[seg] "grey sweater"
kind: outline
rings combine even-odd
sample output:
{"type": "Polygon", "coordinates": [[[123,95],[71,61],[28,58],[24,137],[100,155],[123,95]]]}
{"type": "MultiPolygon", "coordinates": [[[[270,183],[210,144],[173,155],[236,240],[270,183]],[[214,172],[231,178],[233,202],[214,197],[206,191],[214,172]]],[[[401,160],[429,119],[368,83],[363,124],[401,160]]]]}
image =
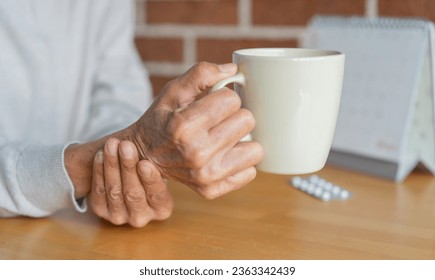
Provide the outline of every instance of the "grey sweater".
{"type": "Polygon", "coordinates": [[[134,2],[122,0],[46,0],[42,1],[26,0],[0,0],[0,217],[23,215],[36,217],[47,216],[62,208],[74,207],[79,211],[86,211],[86,204],[78,205],[74,198],[74,190],[64,166],[64,150],[70,143],[88,141],[130,125],[147,109],[152,100],[151,87],[133,44],[134,28],[134,2]]]}

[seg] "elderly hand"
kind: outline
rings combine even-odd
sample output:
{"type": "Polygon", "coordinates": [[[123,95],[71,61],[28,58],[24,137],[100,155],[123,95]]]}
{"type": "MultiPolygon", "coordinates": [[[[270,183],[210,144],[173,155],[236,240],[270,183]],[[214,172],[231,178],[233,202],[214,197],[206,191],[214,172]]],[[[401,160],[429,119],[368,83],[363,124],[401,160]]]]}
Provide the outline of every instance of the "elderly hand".
{"type": "Polygon", "coordinates": [[[129,139],[135,143],[142,159],[147,159],[153,163],[165,177],[173,178],[187,185],[206,198],[211,199],[239,188],[251,181],[256,175],[255,165],[260,162],[263,156],[263,151],[261,145],[255,142],[240,142],[240,140],[254,128],[255,122],[253,115],[247,110],[242,108],[240,97],[233,91],[227,88],[208,94],[209,89],[217,82],[235,74],[238,67],[234,64],[218,65],[204,62],[196,65],[183,75],[167,84],[153,104],[138,121],[129,128],[129,139]]]}
{"type": "Polygon", "coordinates": [[[171,214],[173,207],[173,201],[170,193],[158,170],[150,162],[145,160],[139,161],[137,149],[135,145],[128,141],[120,141],[111,137],[105,142],[104,150],[96,153],[94,162],[92,186],[91,192],[88,197],[89,204],[92,210],[100,217],[109,221],[114,224],[119,225],[127,223],[134,227],[142,227],[152,220],[162,220],[168,218],[171,214]]]}

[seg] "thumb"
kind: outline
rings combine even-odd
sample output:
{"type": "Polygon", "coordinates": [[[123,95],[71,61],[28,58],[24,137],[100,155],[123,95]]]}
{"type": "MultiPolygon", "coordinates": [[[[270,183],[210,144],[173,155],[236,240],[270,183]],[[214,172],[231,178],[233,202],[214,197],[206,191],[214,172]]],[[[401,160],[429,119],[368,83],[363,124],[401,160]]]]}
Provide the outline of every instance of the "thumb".
{"type": "Polygon", "coordinates": [[[218,82],[224,79],[235,75],[237,71],[237,65],[232,63],[218,65],[216,64],[205,62],[200,62],[194,66],[181,76],[172,82],[165,88],[166,92],[163,93],[167,99],[165,103],[170,102],[173,108],[178,108],[180,104],[187,105],[192,102],[206,90],[210,88],[218,82]]]}

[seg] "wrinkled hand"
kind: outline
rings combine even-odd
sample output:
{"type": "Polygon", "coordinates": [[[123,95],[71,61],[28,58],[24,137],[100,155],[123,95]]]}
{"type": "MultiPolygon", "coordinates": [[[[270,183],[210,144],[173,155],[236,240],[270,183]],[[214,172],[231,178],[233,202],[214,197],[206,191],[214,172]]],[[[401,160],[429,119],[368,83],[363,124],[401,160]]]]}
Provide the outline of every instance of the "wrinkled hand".
{"type": "Polygon", "coordinates": [[[104,147],[104,151],[97,152],[94,162],[92,188],[88,198],[89,205],[96,215],[109,221],[114,224],[119,225],[127,223],[134,227],[142,227],[152,220],[164,220],[170,216],[173,208],[173,201],[170,193],[158,170],[150,162],[145,160],[139,161],[138,153],[135,145],[128,141],[120,141],[116,139],[112,138],[107,140],[104,147]]]}
{"type": "Polygon", "coordinates": [[[237,72],[237,66],[233,64],[218,65],[204,62],[196,65],[182,76],[168,83],[151,107],[135,124],[130,127],[131,133],[130,139],[136,144],[141,158],[147,159],[153,163],[165,177],[173,178],[187,185],[206,198],[212,199],[239,188],[255,178],[256,172],[254,165],[260,162],[263,156],[262,146],[255,142],[238,142],[254,128],[255,122],[253,115],[247,110],[242,108],[240,97],[233,91],[227,88],[208,94],[209,89],[217,82],[233,75],[237,72]]]}

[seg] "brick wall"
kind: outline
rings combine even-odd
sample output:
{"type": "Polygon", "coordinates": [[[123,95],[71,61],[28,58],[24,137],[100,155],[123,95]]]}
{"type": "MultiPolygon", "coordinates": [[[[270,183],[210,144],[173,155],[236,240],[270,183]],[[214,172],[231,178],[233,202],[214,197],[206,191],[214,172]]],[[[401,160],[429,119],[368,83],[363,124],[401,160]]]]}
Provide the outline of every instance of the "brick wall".
{"type": "Polygon", "coordinates": [[[155,94],[158,94],[165,83],[184,72],[198,61],[208,61],[218,63],[230,62],[232,50],[250,47],[297,47],[302,39],[304,34],[306,25],[312,16],[316,14],[354,15],[370,17],[383,16],[415,16],[428,18],[435,21],[435,0],[137,0],[137,15],[136,44],[140,54],[150,74],[155,94]]]}

